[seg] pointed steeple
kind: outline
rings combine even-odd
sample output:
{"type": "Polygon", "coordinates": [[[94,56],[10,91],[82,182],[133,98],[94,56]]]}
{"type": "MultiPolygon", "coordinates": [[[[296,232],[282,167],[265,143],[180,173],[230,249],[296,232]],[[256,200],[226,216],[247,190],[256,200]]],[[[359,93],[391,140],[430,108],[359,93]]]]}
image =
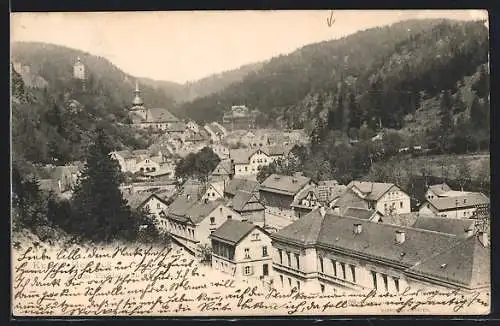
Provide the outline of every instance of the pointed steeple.
{"type": "Polygon", "coordinates": [[[136,81],[135,91],[134,92],[135,96],[133,101],[133,105],[136,106],[142,106],[144,104],[143,101],[140,96],[140,92],[138,82],[136,81]]]}

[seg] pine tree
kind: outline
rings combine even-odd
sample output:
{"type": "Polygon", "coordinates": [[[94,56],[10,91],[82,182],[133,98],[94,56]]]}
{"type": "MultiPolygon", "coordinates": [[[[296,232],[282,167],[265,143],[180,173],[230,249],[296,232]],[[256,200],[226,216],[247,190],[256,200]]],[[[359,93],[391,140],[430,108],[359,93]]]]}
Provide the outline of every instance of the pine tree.
{"type": "Polygon", "coordinates": [[[446,90],[442,93],[440,105],[441,117],[440,124],[441,128],[441,132],[447,135],[451,131],[453,123],[452,118],[452,111],[451,100],[450,95],[448,90],[446,90]]]}
{"type": "Polygon", "coordinates": [[[343,130],[344,128],[344,114],[345,116],[344,99],[343,88],[342,85],[339,89],[339,92],[337,97],[336,110],[336,118],[334,122],[334,125],[336,130],[343,130]]]}
{"type": "Polygon", "coordinates": [[[349,128],[354,128],[359,129],[362,123],[362,113],[359,105],[357,104],[354,93],[351,92],[348,97],[348,104],[349,128]]]}
{"type": "Polygon", "coordinates": [[[108,242],[117,238],[132,239],[136,237],[138,225],[125,201],[119,188],[123,178],[118,162],[109,156],[112,149],[103,130],[99,127],[94,143],[90,146],[86,164],[80,178],[80,182],[75,189],[73,197],[74,216],[71,226],[71,230],[84,238],[99,242],[101,241],[108,242]]]}

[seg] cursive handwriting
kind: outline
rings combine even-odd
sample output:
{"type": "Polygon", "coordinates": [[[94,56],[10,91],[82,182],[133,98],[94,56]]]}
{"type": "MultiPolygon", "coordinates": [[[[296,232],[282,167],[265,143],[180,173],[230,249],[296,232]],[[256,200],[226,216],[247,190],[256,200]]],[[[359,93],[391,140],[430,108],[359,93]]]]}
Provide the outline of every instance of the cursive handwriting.
{"type": "Polygon", "coordinates": [[[334,26],[333,25],[335,22],[336,21],[333,14],[333,9],[330,13],[330,15],[327,19],[327,23],[328,27],[334,26]]]}
{"type": "Polygon", "coordinates": [[[281,315],[338,314],[447,314],[451,313],[464,314],[478,312],[487,313],[490,305],[488,292],[462,293],[455,291],[417,289],[407,288],[396,294],[379,293],[375,291],[308,293],[294,289],[286,291],[271,288],[258,280],[254,282],[238,280],[230,276],[200,265],[194,258],[179,250],[166,247],[135,247],[118,246],[86,249],[77,247],[60,249],[53,249],[29,247],[23,250],[14,250],[12,285],[14,316],[49,316],[54,315],[77,316],[101,316],[118,315],[127,316],[150,315],[184,315],[188,316],[211,315],[281,315]]]}

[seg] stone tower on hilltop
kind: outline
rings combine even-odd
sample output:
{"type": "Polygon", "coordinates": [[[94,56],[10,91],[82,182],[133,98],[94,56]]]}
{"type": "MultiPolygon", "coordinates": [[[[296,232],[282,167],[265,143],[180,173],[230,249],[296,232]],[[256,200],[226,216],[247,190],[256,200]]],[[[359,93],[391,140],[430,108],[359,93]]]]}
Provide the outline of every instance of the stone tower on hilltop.
{"type": "Polygon", "coordinates": [[[86,86],[85,82],[86,78],[85,71],[85,67],[83,63],[81,61],[80,57],[77,57],[77,60],[73,67],[73,78],[80,82],[83,90],[85,91],[86,86]]]}

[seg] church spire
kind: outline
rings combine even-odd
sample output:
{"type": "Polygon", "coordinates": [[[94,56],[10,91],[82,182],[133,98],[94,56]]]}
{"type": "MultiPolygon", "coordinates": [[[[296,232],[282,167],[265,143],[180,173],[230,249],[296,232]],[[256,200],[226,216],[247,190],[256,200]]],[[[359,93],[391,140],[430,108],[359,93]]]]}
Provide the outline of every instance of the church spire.
{"type": "Polygon", "coordinates": [[[138,83],[136,80],[135,90],[134,92],[135,96],[133,101],[133,105],[136,106],[142,106],[144,104],[140,96],[140,92],[138,83]]]}

